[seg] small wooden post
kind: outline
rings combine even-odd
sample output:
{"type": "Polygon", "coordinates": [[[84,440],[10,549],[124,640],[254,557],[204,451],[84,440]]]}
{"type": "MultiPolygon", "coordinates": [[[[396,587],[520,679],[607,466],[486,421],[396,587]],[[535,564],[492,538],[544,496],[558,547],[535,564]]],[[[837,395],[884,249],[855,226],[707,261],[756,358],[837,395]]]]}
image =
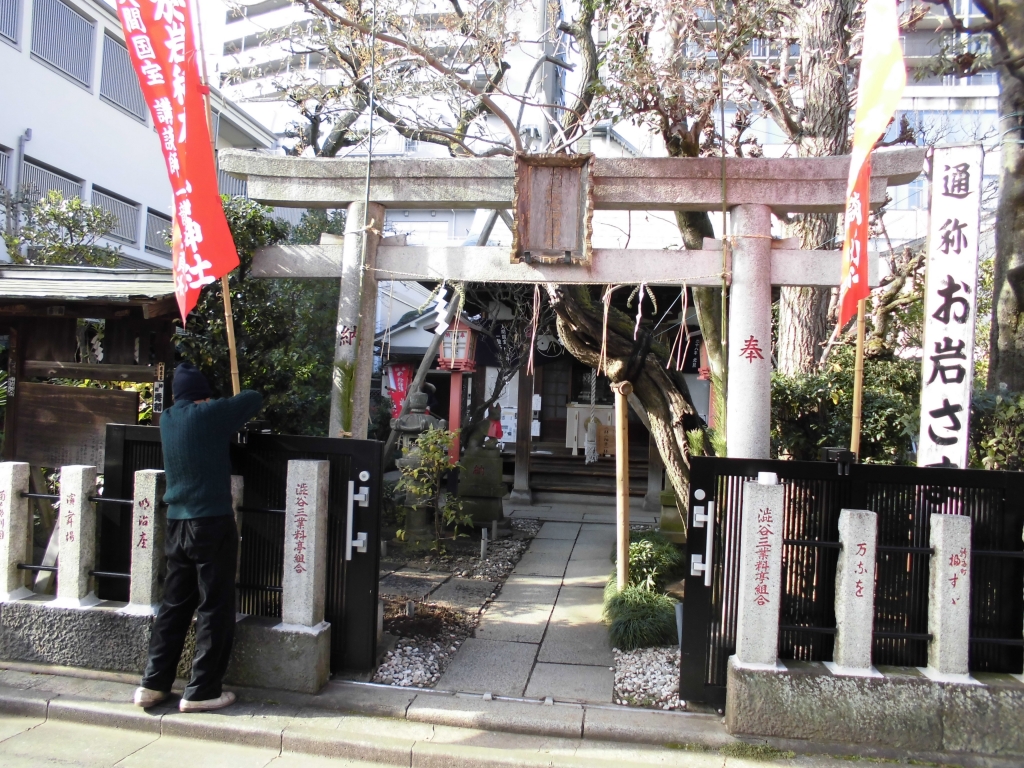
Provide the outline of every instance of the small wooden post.
{"type": "Polygon", "coordinates": [[[628,443],[628,397],[632,392],[631,382],[625,381],[613,385],[615,396],[616,472],[617,540],[617,587],[620,592],[628,585],[629,574],[630,515],[629,506],[629,466],[628,443]]]}
{"type": "Polygon", "coordinates": [[[240,391],[240,383],[233,315],[230,292],[229,275],[222,275],[221,280],[222,294],[224,307],[225,323],[229,352],[229,358],[233,395],[238,395],[240,391]]]}

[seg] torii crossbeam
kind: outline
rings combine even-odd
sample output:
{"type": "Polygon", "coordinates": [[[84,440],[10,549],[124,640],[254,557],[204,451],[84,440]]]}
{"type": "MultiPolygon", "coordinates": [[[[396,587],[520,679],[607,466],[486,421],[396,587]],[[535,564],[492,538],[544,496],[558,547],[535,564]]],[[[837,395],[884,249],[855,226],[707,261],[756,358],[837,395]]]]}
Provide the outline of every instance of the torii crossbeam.
{"type": "MultiPolygon", "coordinates": [[[[771,289],[772,285],[834,286],[840,283],[840,251],[801,251],[795,241],[771,239],[771,217],[797,213],[841,213],[845,207],[849,157],[726,159],[725,207],[731,212],[731,263],[725,266],[730,283],[729,374],[727,398],[727,445],[731,457],[767,458],[769,454],[771,289]]],[[[343,245],[275,246],[259,251],[252,272],[261,277],[341,277],[336,377],[332,400],[331,436],[347,431],[365,438],[373,331],[358,332],[360,317],[372,317],[376,291],[360,291],[359,271],[366,172],[366,160],[282,157],[237,150],[222,150],[220,168],[248,182],[248,196],[268,205],[350,209],[343,245]],[[339,403],[352,399],[351,429],[341,423],[339,403]]],[[[511,263],[510,249],[487,247],[411,247],[383,244],[370,232],[365,249],[366,274],[376,279],[443,279],[482,282],[713,285],[722,283],[722,242],[707,239],[702,250],[595,249],[591,264],[511,263]]],[[[511,208],[514,198],[514,162],[509,158],[392,159],[372,161],[369,218],[382,221],[385,208],[511,208]]],[[[590,172],[596,210],[722,210],[722,160],[673,158],[595,159],[590,172]]],[[[877,152],[872,160],[871,205],[875,210],[886,201],[886,187],[908,184],[922,172],[925,155],[923,147],[877,152]]],[[[877,258],[870,259],[872,285],[877,284],[877,258]]]]}

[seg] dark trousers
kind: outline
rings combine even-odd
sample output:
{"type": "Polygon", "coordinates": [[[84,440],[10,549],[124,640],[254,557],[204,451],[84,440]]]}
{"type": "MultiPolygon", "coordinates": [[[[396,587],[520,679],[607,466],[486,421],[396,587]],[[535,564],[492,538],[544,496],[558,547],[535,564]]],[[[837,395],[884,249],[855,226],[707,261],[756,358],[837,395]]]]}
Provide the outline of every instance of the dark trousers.
{"type": "Polygon", "coordinates": [[[195,519],[167,521],[166,546],[167,570],[162,604],[153,625],[148,661],[141,685],[152,690],[170,691],[193,615],[196,614],[196,646],[191,679],[184,693],[184,699],[198,701],[219,698],[232,647],[236,617],[235,598],[235,581],[238,544],[238,534],[232,514],[195,519]]]}

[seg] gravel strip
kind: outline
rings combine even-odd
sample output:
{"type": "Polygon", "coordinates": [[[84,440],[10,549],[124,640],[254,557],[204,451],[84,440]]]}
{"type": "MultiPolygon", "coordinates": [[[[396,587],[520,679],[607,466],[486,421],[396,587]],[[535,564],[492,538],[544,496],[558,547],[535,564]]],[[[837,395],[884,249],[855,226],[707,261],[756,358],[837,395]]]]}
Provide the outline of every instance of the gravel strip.
{"type": "Polygon", "coordinates": [[[670,646],[623,651],[614,648],[615,666],[614,699],[616,704],[667,710],[686,710],[686,703],[679,699],[679,679],[680,653],[678,647],[670,646]]]}
{"type": "Polygon", "coordinates": [[[416,617],[404,617],[404,601],[389,601],[386,605],[385,631],[395,634],[406,634],[398,640],[394,649],[388,652],[374,675],[372,682],[405,687],[431,687],[438,681],[464,641],[473,632],[479,617],[456,611],[434,604],[418,604],[416,617]]]}
{"type": "MultiPolygon", "coordinates": [[[[385,631],[400,636],[394,649],[388,652],[373,676],[373,682],[402,687],[432,687],[437,683],[464,641],[474,630],[480,615],[454,611],[432,603],[417,604],[415,617],[404,617],[405,601],[389,600],[385,608],[385,631]]],[[[513,519],[512,523],[513,535],[490,543],[484,560],[478,556],[459,556],[452,558],[427,557],[424,562],[429,568],[448,570],[456,577],[503,583],[514,568],[541,526],[540,521],[513,519]]]]}

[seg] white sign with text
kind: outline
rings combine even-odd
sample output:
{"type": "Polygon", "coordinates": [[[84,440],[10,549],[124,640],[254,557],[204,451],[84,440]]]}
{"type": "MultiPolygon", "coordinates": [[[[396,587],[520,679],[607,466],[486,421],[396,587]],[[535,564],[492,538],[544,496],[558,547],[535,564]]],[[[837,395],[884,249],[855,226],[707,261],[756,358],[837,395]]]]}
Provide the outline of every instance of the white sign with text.
{"type": "Polygon", "coordinates": [[[933,156],[925,297],[925,322],[922,362],[921,421],[917,460],[918,466],[966,468],[967,464],[973,368],[983,152],[981,145],[936,148],[933,156]]]}

